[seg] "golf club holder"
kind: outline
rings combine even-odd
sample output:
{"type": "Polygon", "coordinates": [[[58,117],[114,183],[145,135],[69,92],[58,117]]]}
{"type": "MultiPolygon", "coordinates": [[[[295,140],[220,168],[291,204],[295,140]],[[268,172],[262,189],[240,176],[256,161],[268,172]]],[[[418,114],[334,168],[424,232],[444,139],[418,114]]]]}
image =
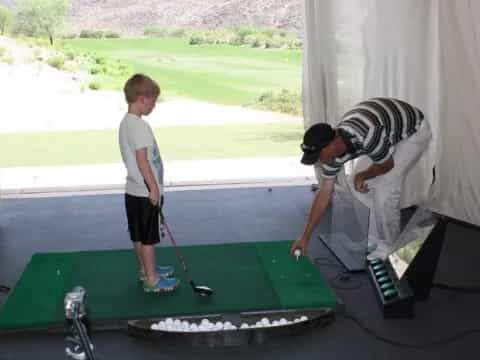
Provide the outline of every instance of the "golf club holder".
{"type": "Polygon", "coordinates": [[[87,310],[85,302],[86,298],[86,292],[84,288],[80,286],[76,286],[71,292],[67,293],[64,299],[64,304],[65,316],[67,324],[67,330],[69,335],[66,338],[66,353],[69,358],[77,360],[95,360],[92,344],[89,337],[88,332],[89,327],[88,322],[87,310]]]}

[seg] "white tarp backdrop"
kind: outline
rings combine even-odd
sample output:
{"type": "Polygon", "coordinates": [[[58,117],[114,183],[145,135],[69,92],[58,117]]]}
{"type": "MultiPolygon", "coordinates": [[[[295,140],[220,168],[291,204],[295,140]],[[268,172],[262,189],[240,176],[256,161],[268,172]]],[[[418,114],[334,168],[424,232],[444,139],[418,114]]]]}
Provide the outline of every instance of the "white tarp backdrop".
{"type": "Polygon", "coordinates": [[[476,166],[476,154],[480,154],[480,100],[480,24],[476,20],[480,14],[480,0],[305,0],[304,106],[306,126],[316,122],[326,122],[335,125],[338,120],[338,115],[360,100],[375,96],[388,96],[404,99],[423,110],[432,127],[434,139],[428,153],[412,172],[405,183],[403,205],[422,204],[439,213],[480,226],[480,166],[476,166]],[[433,165],[436,169],[436,182],[430,187],[433,165]]]}

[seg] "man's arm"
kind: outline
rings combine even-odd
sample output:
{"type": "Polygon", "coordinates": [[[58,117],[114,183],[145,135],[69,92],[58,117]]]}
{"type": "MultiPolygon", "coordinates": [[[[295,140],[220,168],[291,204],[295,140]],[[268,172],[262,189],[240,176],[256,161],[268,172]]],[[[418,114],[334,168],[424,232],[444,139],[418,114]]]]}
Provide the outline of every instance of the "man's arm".
{"type": "Polygon", "coordinates": [[[136,157],[137,165],[148,187],[149,191],[149,197],[151,202],[155,207],[158,203],[159,197],[159,189],[153,173],[147,158],[147,148],[142,148],[136,151],[136,157]]]}
{"type": "Polygon", "coordinates": [[[354,180],[355,189],[360,192],[364,193],[368,191],[368,188],[365,182],[370,179],[384,174],[390,171],[394,166],[394,161],[392,155],[388,160],[380,164],[373,164],[365,170],[360,172],[355,175],[354,180]]]}
{"type": "Polygon", "coordinates": [[[311,236],[313,232],[319,223],[327,208],[330,202],[330,201],[334,187],[334,179],[323,179],[319,189],[315,195],[312,205],[310,209],[306,224],[302,235],[296,240],[292,246],[291,250],[292,256],[296,248],[297,249],[300,249],[305,256],[307,246],[311,236]]]}

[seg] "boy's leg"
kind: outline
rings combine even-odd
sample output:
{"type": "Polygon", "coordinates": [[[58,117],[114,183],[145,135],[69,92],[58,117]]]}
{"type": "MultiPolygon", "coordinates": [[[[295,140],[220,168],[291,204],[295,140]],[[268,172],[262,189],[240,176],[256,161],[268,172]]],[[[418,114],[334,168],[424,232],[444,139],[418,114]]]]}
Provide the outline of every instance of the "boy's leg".
{"type": "Polygon", "coordinates": [[[142,255],[142,243],[139,241],[135,242],[134,243],[134,248],[139,262],[140,270],[141,273],[145,273],[145,266],[143,262],[142,255]]]}
{"type": "Polygon", "coordinates": [[[146,274],[146,280],[147,284],[151,285],[155,285],[158,281],[159,277],[156,271],[155,249],[153,245],[141,244],[141,259],[144,266],[145,276],[146,274]]]}

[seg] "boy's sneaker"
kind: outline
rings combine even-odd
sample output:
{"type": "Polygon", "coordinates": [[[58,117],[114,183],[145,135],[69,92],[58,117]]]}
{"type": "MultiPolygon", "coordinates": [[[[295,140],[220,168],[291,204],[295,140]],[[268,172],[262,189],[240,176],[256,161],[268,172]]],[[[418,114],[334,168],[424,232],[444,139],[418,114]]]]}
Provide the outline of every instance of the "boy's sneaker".
{"type": "Polygon", "coordinates": [[[176,289],[179,285],[180,281],[175,278],[168,278],[160,277],[156,284],[154,285],[150,285],[145,282],[143,284],[143,290],[148,293],[153,292],[153,293],[166,292],[170,292],[176,289]]]}
{"type": "MultiPolygon", "coordinates": [[[[156,265],[155,269],[159,277],[164,277],[164,278],[172,276],[174,273],[174,268],[170,266],[168,266],[156,265]]],[[[138,280],[142,282],[145,281],[146,277],[146,276],[144,273],[140,272],[139,271],[138,280]]]]}

